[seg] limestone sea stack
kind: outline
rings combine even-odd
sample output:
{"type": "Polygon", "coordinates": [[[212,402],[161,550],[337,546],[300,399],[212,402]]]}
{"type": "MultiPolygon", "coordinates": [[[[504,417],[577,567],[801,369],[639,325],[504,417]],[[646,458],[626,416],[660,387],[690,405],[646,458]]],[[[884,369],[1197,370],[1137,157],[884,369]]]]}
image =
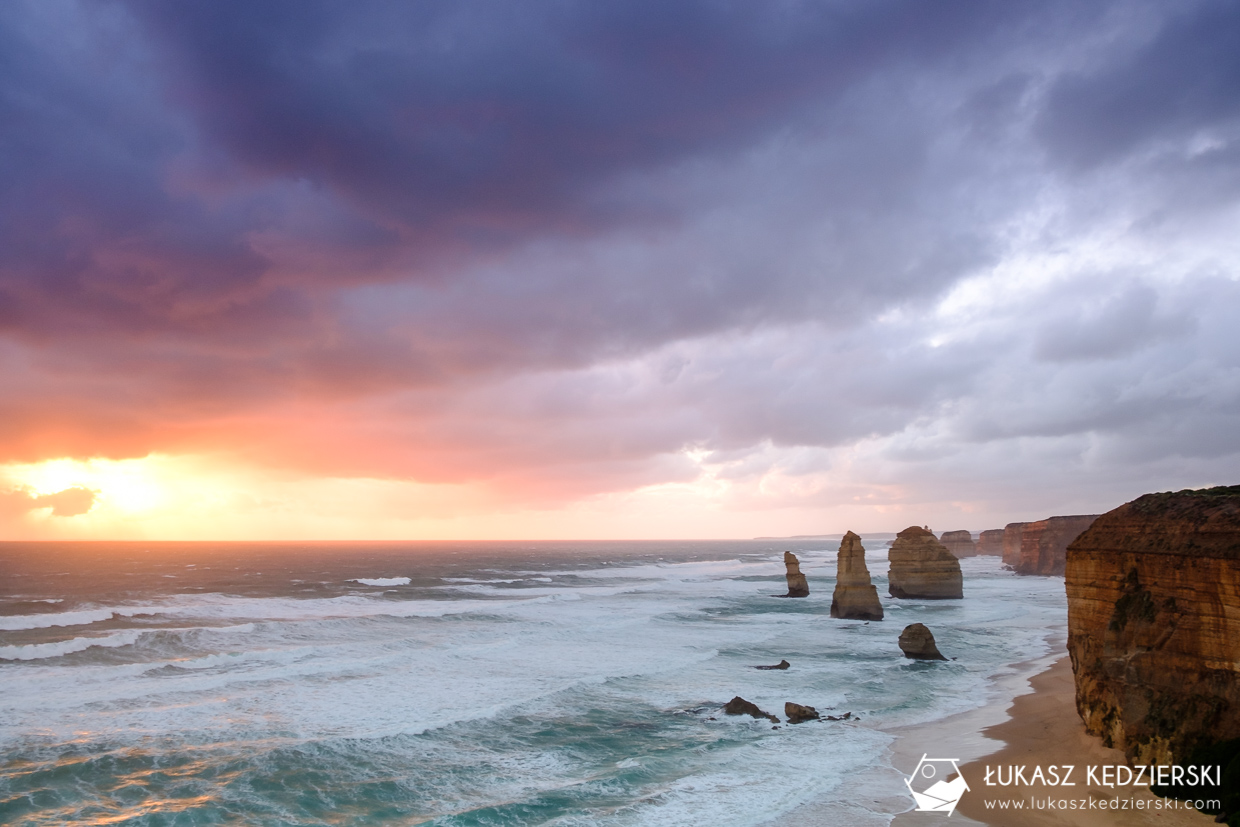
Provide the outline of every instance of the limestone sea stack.
{"type": "Polygon", "coordinates": [[[1068,646],[1074,671],[1077,707],[1088,731],[1124,753],[1135,764],[1188,764],[1193,749],[1240,737],[1240,486],[1146,495],[1101,516],[1068,548],[1066,566],[1069,636],[1068,646]]]}
{"type": "Polygon", "coordinates": [[[1005,531],[1004,529],[994,529],[982,531],[977,542],[977,555],[1002,556],[1005,531]]]}
{"type": "Polygon", "coordinates": [[[917,526],[912,526],[899,533],[889,552],[889,591],[892,596],[898,598],[943,599],[959,599],[963,597],[961,568],[958,560],[940,543],[930,531],[917,526]]]}
{"type": "Polygon", "coordinates": [[[788,587],[788,591],[785,597],[808,597],[809,589],[805,575],[800,571],[798,558],[791,551],[784,551],[784,561],[786,568],[786,576],[788,587]]]}
{"type": "Polygon", "coordinates": [[[906,658],[925,660],[947,660],[937,648],[932,632],[924,624],[916,623],[908,626],[903,630],[899,638],[898,643],[906,658]]]}
{"type": "Polygon", "coordinates": [[[1005,566],[1014,568],[1020,560],[1021,548],[1021,541],[1023,530],[1028,523],[1022,522],[1016,522],[1005,525],[1002,552],[1002,561],[1005,566]]]}
{"type": "Polygon", "coordinates": [[[1017,574],[1028,575],[1058,576],[1064,574],[1066,551],[1069,545],[1097,519],[1098,515],[1056,516],[1044,520],[1026,524],[1021,531],[1020,557],[1013,566],[1017,574]]]}
{"type": "Polygon", "coordinates": [[[955,557],[960,558],[976,556],[977,550],[974,541],[970,532],[966,530],[946,531],[940,536],[939,540],[955,557]]]}
{"type": "Polygon", "coordinates": [[[850,531],[844,535],[838,552],[837,581],[833,594],[830,616],[834,618],[869,620],[882,620],[884,613],[875,587],[872,583],[864,558],[865,550],[858,535],[850,531]]]}

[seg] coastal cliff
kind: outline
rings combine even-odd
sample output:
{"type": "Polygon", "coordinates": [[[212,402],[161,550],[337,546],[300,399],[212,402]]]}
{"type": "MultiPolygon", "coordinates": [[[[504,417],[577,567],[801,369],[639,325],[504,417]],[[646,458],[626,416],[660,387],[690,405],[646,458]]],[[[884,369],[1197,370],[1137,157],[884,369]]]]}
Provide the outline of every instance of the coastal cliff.
{"type": "Polygon", "coordinates": [[[1004,529],[983,530],[979,536],[976,547],[977,555],[1000,556],[1003,554],[1003,545],[1005,533],[1004,529]]]}
{"type": "Polygon", "coordinates": [[[1067,550],[1066,571],[1070,654],[1075,677],[1076,703],[1087,730],[1138,764],[1184,762],[1196,748],[1240,736],[1240,486],[1145,495],[1098,518],[1067,550]]]}
{"type": "Polygon", "coordinates": [[[1020,556],[1013,566],[1017,574],[1051,576],[1064,575],[1067,547],[1097,519],[1098,515],[1074,515],[1053,517],[1024,525],[1021,532],[1020,556]]]}
{"type": "Polygon", "coordinates": [[[858,535],[850,531],[844,535],[838,552],[837,579],[829,615],[834,618],[872,620],[883,620],[883,610],[875,587],[872,583],[864,557],[865,550],[858,535]]]}
{"type": "Polygon", "coordinates": [[[962,575],[959,562],[929,531],[917,526],[912,526],[899,533],[889,552],[889,592],[895,598],[958,599],[963,598],[962,585],[962,575]]]}
{"type": "Polygon", "coordinates": [[[1014,568],[1020,559],[1021,549],[1021,540],[1023,529],[1029,524],[1022,521],[1006,524],[1004,531],[1002,550],[1002,561],[1004,565],[1014,568]]]}
{"type": "Polygon", "coordinates": [[[957,558],[972,557],[978,553],[970,531],[965,530],[943,532],[939,539],[940,543],[945,547],[957,558]]]}

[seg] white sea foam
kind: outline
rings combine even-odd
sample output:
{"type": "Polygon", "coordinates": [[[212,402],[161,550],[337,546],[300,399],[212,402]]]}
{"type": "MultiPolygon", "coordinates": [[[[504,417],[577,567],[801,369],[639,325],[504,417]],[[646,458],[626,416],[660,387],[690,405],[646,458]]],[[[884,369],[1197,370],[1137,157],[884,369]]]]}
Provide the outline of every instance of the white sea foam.
{"type": "Polygon", "coordinates": [[[351,581],[364,585],[378,587],[409,585],[412,579],[408,577],[392,577],[390,578],[358,578],[351,581]]]}
{"type": "Polygon", "coordinates": [[[0,631],[11,631],[82,625],[87,625],[112,619],[114,615],[129,617],[141,614],[150,614],[159,610],[144,606],[126,606],[109,608],[87,609],[56,613],[46,613],[0,617],[0,631]]]}
{"type": "Polygon", "coordinates": [[[0,647],[0,660],[35,660],[59,657],[69,654],[83,651],[93,647],[117,647],[130,645],[136,642],[143,632],[136,630],[123,630],[102,636],[80,637],[67,640],[47,643],[9,646],[0,647]]]}
{"type": "Polygon", "coordinates": [[[543,576],[528,576],[530,577],[512,578],[496,578],[482,579],[466,577],[443,577],[442,581],[448,583],[477,584],[507,584],[533,582],[551,583],[554,582],[554,578],[543,576]]]}
{"type": "MultiPolygon", "coordinates": [[[[120,617],[148,616],[168,619],[237,620],[309,620],[339,617],[438,617],[450,614],[497,610],[500,600],[414,600],[400,601],[380,600],[364,595],[347,595],[331,598],[246,597],[215,594],[175,595],[159,603],[104,607],[66,612],[0,617],[0,632],[92,624],[120,617]]],[[[510,595],[512,602],[538,600],[540,595],[513,591],[510,595]]],[[[542,599],[553,599],[556,595],[541,595],[542,599]]]]}

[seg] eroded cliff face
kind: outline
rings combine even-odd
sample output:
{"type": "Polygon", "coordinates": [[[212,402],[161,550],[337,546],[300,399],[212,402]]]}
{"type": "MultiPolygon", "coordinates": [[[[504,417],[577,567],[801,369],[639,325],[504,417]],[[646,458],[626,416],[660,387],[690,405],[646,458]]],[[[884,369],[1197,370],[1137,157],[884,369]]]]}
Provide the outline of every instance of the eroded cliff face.
{"type": "Polygon", "coordinates": [[[898,598],[951,599],[963,598],[962,577],[959,561],[936,539],[934,534],[920,527],[912,526],[899,533],[889,552],[889,590],[891,595],[898,598]]]}
{"type": "Polygon", "coordinates": [[[1053,517],[1024,525],[1021,534],[1019,559],[1012,566],[1018,574],[1052,576],[1064,574],[1066,553],[1069,544],[1079,536],[1097,519],[1098,515],[1074,515],[1053,517]]]}
{"type": "Polygon", "coordinates": [[[883,610],[875,587],[872,583],[864,557],[865,550],[858,535],[850,531],[844,535],[838,552],[837,581],[830,609],[830,616],[836,618],[872,620],[883,620],[883,610]]]}
{"type": "Polygon", "coordinates": [[[943,532],[939,539],[940,543],[950,551],[956,558],[972,557],[978,553],[970,531],[965,530],[943,532]]]}
{"type": "Polygon", "coordinates": [[[1077,708],[1088,730],[1138,764],[1182,762],[1198,746],[1240,736],[1240,486],[1223,489],[1146,495],[1101,516],[1068,548],[1066,564],[1070,653],[1075,676],[1077,708]]]}
{"type": "Polygon", "coordinates": [[[1004,565],[1014,568],[1020,559],[1021,547],[1021,539],[1024,527],[1029,523],[1022,522],[1008,523],[1004,530],[1002,554],[1002,561],[1004,565]]]}
{"type": "Polygon", "coordinates": [[[1003,553],[1003,546],[1005,533],[1004,529],[984,530],[979,536],[976,547],[978,555],[986,555],[1001,556],[1003,553]]]}

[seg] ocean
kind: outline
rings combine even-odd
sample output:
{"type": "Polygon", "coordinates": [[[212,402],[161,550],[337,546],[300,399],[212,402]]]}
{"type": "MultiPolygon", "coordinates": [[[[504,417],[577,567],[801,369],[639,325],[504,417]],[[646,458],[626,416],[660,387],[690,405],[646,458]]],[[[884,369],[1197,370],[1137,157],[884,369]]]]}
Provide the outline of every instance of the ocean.
{"type": "Polygon", "coordinates": [[[838,540],[764,540],[737,542],[377,543],[0,543],[0,823],[11,825],[112,824],[137,825],[752,825],[769,823],[805,802],[845,797],[851,780],[882,764],[899,727],[929,722],[986,704],[1017,663],[1046,655],[1052,633],[1063,629],[1067,609],[1062,578],[1016,577],[991,556],[963,560],[965,599],[957,601],[896,600],[885,596],[888,536],[866,538],[867,562],[887,612],[882,623],[829,618],[838,540]],[[851,719],[789,725],[722,714],[721,706],[737,694],[782,717],[785,700],[851,719]],[[949,662],[915,662],[903,658],[895,640],[914,621],[929,625],[949,662]],[[776,599],[784,590],[783,550],[798,554],[813,593],[807,599],[776,599]],[[755,670],[783,659],[792,663],[787,671],[755,670]]]}

